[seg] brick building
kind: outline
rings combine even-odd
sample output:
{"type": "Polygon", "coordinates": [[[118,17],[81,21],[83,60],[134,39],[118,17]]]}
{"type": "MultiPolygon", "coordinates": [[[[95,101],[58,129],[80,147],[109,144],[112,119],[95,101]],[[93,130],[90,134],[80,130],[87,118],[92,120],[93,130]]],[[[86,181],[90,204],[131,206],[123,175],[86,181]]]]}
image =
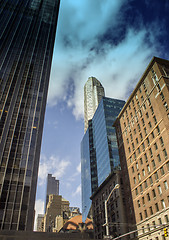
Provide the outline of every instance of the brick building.
{"type": "MultiPolygon", "coordinates": [[[[138,233],[139,239],[164,239],[163,227],[169,225],[169,193],[168,189],[169,185],[169,109],[169,61],[154,57],[147,68],[125,105],[114,124],[116,128],[121,164],[125,182],[129,181],[126,191],[130,199],[130,189],[131,187],[132,198],[138,233]]],[[[128,217],[132,211],[132,206],[128,210],[128,217]]]]}
{"type": "Polygon", "coordinates": [[[91,197],[92,203],[93,214],[94,234],[95,239],[103,239],[104,235],[106,235],[105,226],[103,226],[105,223],[105,201],[117,183],[120,184],[120,188],[113,191],[113,192],[108,202],[107,208],[108,212],[108,216],[109,230],[111,236],[116,237],[117,237],[129,231],[128,224],[129,223],[126,217],[125,211],[126,207],[125,203],[124,194],[123,182],[122,180],[121,171],[115,171],[110,174],[91,197]]]}

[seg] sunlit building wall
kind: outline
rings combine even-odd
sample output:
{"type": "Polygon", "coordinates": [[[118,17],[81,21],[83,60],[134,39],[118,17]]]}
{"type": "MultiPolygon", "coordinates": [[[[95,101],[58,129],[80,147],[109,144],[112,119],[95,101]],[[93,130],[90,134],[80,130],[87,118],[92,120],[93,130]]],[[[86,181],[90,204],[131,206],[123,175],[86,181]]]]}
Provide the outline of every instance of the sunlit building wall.
{"type": "Polygon", "coordinates": [[[163,228],[169,226],[169,143],[169,71],[169,61],[154,57],[143,74],[141,78],[118,117],[114,125],[116,127],[119,150],[120,158],[124,181],[126,184],[126,194],[131,192],[126,199],[128,207],[128,218],[129,220],[134,213],[138,231],[138,239],[165,239],[163,228]],[[132,199],[134,211],[130,203],[132,199]]]}

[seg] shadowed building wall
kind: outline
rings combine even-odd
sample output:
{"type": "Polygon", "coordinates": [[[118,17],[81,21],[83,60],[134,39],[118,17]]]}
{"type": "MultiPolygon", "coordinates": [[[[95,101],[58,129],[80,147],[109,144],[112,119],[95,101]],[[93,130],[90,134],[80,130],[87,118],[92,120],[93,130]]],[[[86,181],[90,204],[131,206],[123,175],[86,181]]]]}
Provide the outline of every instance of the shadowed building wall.
{"type": "Polygon", "coordinates": [[[40,152],[42,133],[46,103],[49,79],[55,36],[59,5],[60,0],[7,0],[5,1],[0,1],[0,92],[0,229],[15,230],[32,230],[34,219],[34,209],[40,152]]]}

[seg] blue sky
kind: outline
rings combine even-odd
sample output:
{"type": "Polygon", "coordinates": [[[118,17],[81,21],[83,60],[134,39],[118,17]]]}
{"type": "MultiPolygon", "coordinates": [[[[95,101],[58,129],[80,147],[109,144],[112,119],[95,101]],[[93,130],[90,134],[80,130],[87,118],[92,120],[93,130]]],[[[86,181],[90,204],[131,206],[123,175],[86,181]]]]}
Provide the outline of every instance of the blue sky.
{"type": "Polygon", "coordinates": [[[168,31],[169,21],[169,1],[165,0],[104,0],[61,0],[52,67],[49,88],[43,135],[36,201],[36,213],[43,213],[46,187],[46,178],[48,173],[52,173],[56,178],[60,180],[60,194],[69,201],[71,206],[77,206],[81,208],[81,196],[80,155],[80,143],[83,137],[84,128],[83,117],[83,87],[89,76],[93,76],[100,80],[105,89],[106,96],[126,100],[139,80],[153,56],[169,59],[169,35],[168,31]]]}

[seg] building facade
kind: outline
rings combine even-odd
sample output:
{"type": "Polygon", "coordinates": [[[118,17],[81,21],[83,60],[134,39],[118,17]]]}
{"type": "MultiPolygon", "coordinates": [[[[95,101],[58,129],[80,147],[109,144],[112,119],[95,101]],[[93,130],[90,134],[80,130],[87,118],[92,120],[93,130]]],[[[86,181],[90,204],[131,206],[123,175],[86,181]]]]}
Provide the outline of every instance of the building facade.
{"type": "Polygon", "coordinates": [[[85,125],[84,128],[85,133],[88,127],[88,121],[92,119],[95,112],[103,96],[105,96],[104,88],[103,87],[101,83],[94,77],[89,77],[87,82],[86,83],[84,87],[84,121],[85,125]]]}
{"type": "Polygon", "coordinates": [[[44,225],[43,227],[44,219],[44,214],[38,214],[37,219],[37,231],[39,232],[43,232],[43,231],[44,225]]]}
{"type": "Polygon", "coordinates": [[[66,222],[69,218],[69,201],[65,199],[60,195],[55,195],[51,194],[50,196],[49,194],[49,200],[47,206],[46,212],[44,218],[44,232],[55,232],[59,230],[66,222]]]}
{"type": "Polygon", "coordinates": [[[124,171],[126,182],[130,186],[139,239],[165,239],[163,228],[169,226],[169,143],[169,93],[169,61],[154,57],[147,68],[117,119],[115,123],[117,134],[119,148],[121,165],[124,171]],[[128,172],[128,177],[126,173],[128,172]]]}
{"type": "Polygon", "coordinates": [[[52,176],[52,174],[48,174],[47,179],[47,183],[46,196],[46,200],[45,211],[46,213],[46,208],[49,200],[49,196],[50,194],[59,195],[59,180],[56,180],[55,177],[52,176]]]}
{"type": "Polygon", "coordinates": [[[0,20],[1,24],[0,29],[0,120],[0,229],[13,230],[33,230],[34,214],[34,209],[40,152],[42,133],[48,86],[54,43],[57,21],[59,6],[59,0],[17,0],[15,1],[7,0],[0,3],[0,20]]]}
{"type": "Polygon", "coordinates": [[[121,185],[119,189],[114,190],[108,202],[107,208],[108,216],[109,232],[112,237],[115,238],[127,232],[128,232],[128,228],[125,210],[126,208],[124,197],[124,188],[121,171],[119,170],[111,173],[99,187],[96,191],[91,197],[92,203],[93,218],[94,230],[94,238],[97,239],[103,239],[106,234],[106,226],[104,226],[105,222],[105,201],[109,196],[109,195],[116,184],[117,184],[121,185]]]}
{"type": "Polygon", "coordinates": [[[90,197],[107,177],[111,172],[115,170],[120,169],[120,162],[118,152],[118,148],[117,144],[115,128],[112,126],[116,118],[120,112],[123,107],[125,102],[121,100],[114,99],[102,97],[97,109],[92,119],[93,120],[88,121],[89,126],[85,134],[81,143],[81,160],[82,196],[82,210],[83,220],[84,222],[89,212],[91,206],[91,202],[90,197]]]}

